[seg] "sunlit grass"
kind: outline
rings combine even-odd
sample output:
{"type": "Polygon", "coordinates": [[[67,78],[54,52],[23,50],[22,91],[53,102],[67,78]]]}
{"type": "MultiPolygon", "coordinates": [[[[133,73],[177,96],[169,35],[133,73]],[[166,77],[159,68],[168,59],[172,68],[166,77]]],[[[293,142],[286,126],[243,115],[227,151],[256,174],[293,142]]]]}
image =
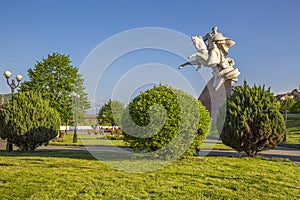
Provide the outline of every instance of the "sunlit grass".
{"type": "Polygon", "coordinates": [[[221,143],[217,143],[203,142],[202,147],[201,145],[201,149],[208,149],[223,150],[233,150],[232,148],[221,143]]]}
{"type": "Polygon", "coordinates": [[[288,114],[287,127],[287,143],[294,144],[299,144],[300,146],[300,114],[290,114],[289,116],[288,114]]]}
{"type": "Polygon", "coordinates": [[[83,146],[90,145],[109,146],[115,146],[124,147],[126,146],[123,140],[108,140],[102,135],[98,135],[100,134],[95,135],[93,134],[89,135],[85,133],[78,134],[77,141],[77,143],[73,143],[73,132],[69,132],[65,137],[64,140],[60,139],[58,140],[60,141],[50,141],[49,145],[53,145],[72,146],[83,146]]]}
{"type": "MultiPolygon", "coordinates": [[[[108,146],[128,147],[123,140],[108,140],[102,135],[97,134],[99,135],[90,134],[92,135],[84,134],[79,134],[77,143],[73,143],[73,133],[71,132],[66,135],[66,136],[63,141],[60,140],[55,142],[51,141],[49,145],[54,145],[73,146],[84,146],[88,145],[107,146],[108,146]]],[[[204,142],[201,147],[201,148],[206,149],[215,149],[232,150],[231,148],[223,144],[219,143],[204,142]]]]}
{"type": "MultiPolygon", "coordinates": [[[[178,160],[166,167],[157,171],[146,173],[128,173],[111,169],[99,161],[95,160],[88,152],[38,152],[31,154],[27,154],[16,152],[10,153],[0,152],[0,199],[122,199],[300,199],[300,169],[288,160],[278,159],[246,158],[208,157],[201,158],[199,157],[194,157],[178,160]]],[[[121,162],[113,159],[110,162],[121,162]]],[[[142,165],[143,160],[139,161],[142,165]]]]}

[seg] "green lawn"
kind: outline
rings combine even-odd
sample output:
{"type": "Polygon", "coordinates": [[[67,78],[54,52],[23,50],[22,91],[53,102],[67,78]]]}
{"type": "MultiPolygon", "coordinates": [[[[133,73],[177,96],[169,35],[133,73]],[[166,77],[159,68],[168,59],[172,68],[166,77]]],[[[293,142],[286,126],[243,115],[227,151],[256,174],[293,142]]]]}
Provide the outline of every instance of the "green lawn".
{"type": "Polygon", "coordinates": [[[107,146],[113,146],[113,145],[117,146],[122,147],[126,146],[123,140],[109,140],[105,139],[105,137],[101,135],[96,135],[92,134],[90,135],[83,133],[85,134],[78,134],[77,143],[73,143],[73,132],[70,131],[65,137],[63,141],[60,140],[55,142],[52,141],[48,144],[53,145],[74,146],[96,145],[107,146]]]}
{"type": "MultiPolygon", "coordinates": [[[[77,143],[73,143],[73,133],[71,132],[69,133],[68,133],[63,141],[60,140],[55,142],[52,141],[48,144],[53,145],[72,146],[80,146],[91,145],[108,146],[112,146],[127,147],[123,140],[108,140],[103,137],[105,136],[96,135],[90,134],[92,135],[84,134],[79,134],[78,137],[78,141],[77,143]]],[[[232,150],[233,149],[223,144],[217,143],[204,142],[201,148],[208,149],[228,150],[232,150]]]]}
{"type": "MultiPolygon", "coordinates": [[[[181,159],[162,169],[151,173],[129,173],[115,170],[108,167],[99,161],[93,159],[88,152],[39,152],[28,154],[16,152],[8,153],[0,151],[0,199],[118,199],[285,199],[300,199],[300,169],[291,162],[285,159],[273,159],[251,158],[244,157],[240,158],[216,157],[193,157],[181,159]]],[[[116,160],[111,162],[121,162],[116,160]]]]}
{"type": "Polygon", "coordinates": [[[227,146],[222,143],[214,143],[206,142],[204,141],[201,147],[201,149],[207,149],[222,150],[233,150],[231,147],[227,146]]]}
{"type": "Polygon", "coordinates": [[[300,114],[290,114],[289,116],[288,114],[287,129],[287,143],[294,144],[299,144],[300,146],[300,114]]]}

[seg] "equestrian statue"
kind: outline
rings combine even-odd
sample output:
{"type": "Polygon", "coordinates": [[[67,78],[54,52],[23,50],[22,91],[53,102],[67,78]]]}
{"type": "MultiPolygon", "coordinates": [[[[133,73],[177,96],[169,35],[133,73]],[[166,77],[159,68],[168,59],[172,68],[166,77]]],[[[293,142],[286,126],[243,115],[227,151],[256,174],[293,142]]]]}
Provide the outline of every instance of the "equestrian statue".
{"type": "Polygon", "coordinates": [[[212,33],[207,33],[204,37],[198,36],[192,36],[191,39],[197,51],[197,52],[188,56],[189,59],[195,58],[193,60],[185,63],[179,66],[179,70],[180,69],[187,65],[193,65],[197,66],[197,72],[202,66],[211,67],[213,72],[212,72],[214,80],[213,83],[213,88],[217,91],[222,84],[223,83],[228,80],[231,80],[232,83],[238,81],[237,77],[238,77],[240,73],[238,69],[234,69],[234,59],[226,57],[228,53],[229,48],[233,46],[235,42],[228,38],[223,36],[223,34],[217,31],[217,26],[212,28],[212,33]]]}

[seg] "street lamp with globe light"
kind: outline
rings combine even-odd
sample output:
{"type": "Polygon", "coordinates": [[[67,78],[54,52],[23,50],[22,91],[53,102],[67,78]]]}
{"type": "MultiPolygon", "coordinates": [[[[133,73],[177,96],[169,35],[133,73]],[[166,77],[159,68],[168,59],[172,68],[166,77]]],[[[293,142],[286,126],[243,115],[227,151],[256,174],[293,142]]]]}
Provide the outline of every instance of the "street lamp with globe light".
{"type": "Polygon", "coordinates": [[[293,99],[293,96],[284,96],[279,99],[283,102],[284,102],[285,110],[285,126],[284,137],[283,142],[286,142],[287,138],[286,129],[287,129],[286,125],[287,127],[287,119],[288,121],[287,117],[287,113],[288,101],[289,99],[293,99]]]}
{"type": "MultiPolygon", "coordinates": [[[[10,86],[11,90],[11,95],[12,107],[14,107],[14,90],[18,87],[20,82],[21,82],[22,78],[21,74],[16,76],[17,84],[16,84],[14,79],[13,78],[10,84],[9,79],[11,77],[12,73],[9,71],[5,71],[4,73],[4,77],[5,76],[7,80],[7,84],[10,86]]],[[[7,142],[6,151],[10,152],[11,151],[13,150],[13,146],[11,142],[8,140],[7,142]]],[[[12,126],[14,126],[13,122],[14,120],[14,110],[13,108],[12,117],[12,126]]]]}
{"type": "Polygon", "coordinates": [[[77,143],[77,114],[78,100],[80,97],[80,95],[75,92],[71,92],[73,93],[71,94],[74,100],[73,102],[74,110],[74,132],[73,139],[73,143],[77,143]]]}

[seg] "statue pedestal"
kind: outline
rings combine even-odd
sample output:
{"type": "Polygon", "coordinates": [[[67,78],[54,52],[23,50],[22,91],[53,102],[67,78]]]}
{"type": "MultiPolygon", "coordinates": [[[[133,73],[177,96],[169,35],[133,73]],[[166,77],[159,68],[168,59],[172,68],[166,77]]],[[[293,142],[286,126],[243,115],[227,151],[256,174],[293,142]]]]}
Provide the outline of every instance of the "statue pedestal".
{"type": "Polygon", "coordinates": [[[219,108],[223,106],[226,102],[228,96],[231,94],[232,88],[231,80],[227,80],[221,85],[217,91],[213,88],[214,77],[209,80],[209,81],[200,95],[198,99],[207,109],[210,113],[212,120],[213,125],[216,122],[219,111],[219,108]]]}

